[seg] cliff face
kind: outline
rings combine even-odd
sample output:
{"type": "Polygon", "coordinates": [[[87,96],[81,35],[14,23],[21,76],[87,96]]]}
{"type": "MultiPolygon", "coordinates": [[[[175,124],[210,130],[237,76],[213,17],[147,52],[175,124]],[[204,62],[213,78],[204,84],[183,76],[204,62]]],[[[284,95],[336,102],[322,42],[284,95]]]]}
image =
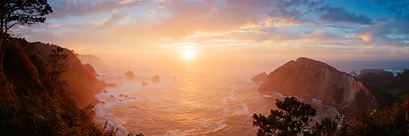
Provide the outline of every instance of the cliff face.
{"type": "Polygon", "coordinates": [[[358,80],[364,83],[372,85],[372,84],[376,84],[385,82],[394,78],[393,73],[391,72],[384,71],[376,73],[370,72],[363,74],[361,74],[358,76],[357,77],[358,80]]]}
{"type": "Polygon", "coordinates": [[[89,63],[90,65],[95,66],[101,67],[106,66],[104,62],[99,58],[97,56],[91,55],[77,55],[80,60],[83,64],[89,63]]]}
{"type": "MultiPolygon", "coordinates": [[[[92,122],[92,110],[88,109],[79,109],[73,100],[63,91],[59,88],[55,90],[49,90],[50,85],[49,66],[46,65],[46,61],[38,51],[35,43],[29,43],[24,39],[18,38],[10,38],[6,47],[7,51],[4,55],[4,73],[0,75],[0,127],[1,135],[9,136],[44,135],[102,135],[110,132],[103,132],[97,125],[92,122]]],[[[77,82],[82,82],[79,77],[77,82]]]]}
{"type": "Polygon", "coordinates": [[[92,66],[88,63],[86,64],[84,64],[83,67],[94,76],[96,77],[99,76],[96,72],[93,66],[92,66]]]}
{"type": "Polygon", "coordinates": [[[350,112],[354,107],[359,106],[365,102],[373,103],[375,97],[363,85],[363,84],[350,75],[339,71],[325,63],[306,58],[298,58],[297,60],[288,62],[269,74],[265,82],[260,86],[258,90],[264,93],[278,92],[286,96],[296,96],[306,98],[315,98],[321,100],[323,104],[332,105],[338,108],[342,106],[345,101],[346,103],[345,108],[347,108],[350,112]]]}
{"type": "MultiPolygon", "coordinates": [[[[80,61],[72,51],[65,49],[62,54],[68,54],[68,62],[69,66],[67,71],[62,74],[60,81],[63,81],[67,84],[63,84],[64,89],[75,101],[78,107],[80,108],[84,107],[89,104],[94,104],[100,102],[93,96],[100,92],[103,86],[101,84],[94,75],[86,70],[80,61]]],[[[57,45],[51,45],[40,43],[35,43],[36,47],[38,51],[45,61],[53,51],[53,49],[56,49],[57,45]]]]}

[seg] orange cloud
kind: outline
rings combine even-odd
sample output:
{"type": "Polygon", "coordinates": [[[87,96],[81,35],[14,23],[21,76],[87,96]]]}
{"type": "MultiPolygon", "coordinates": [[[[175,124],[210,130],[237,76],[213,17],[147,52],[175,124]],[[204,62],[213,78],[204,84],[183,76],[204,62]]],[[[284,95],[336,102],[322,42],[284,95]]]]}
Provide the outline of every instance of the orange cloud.
{"type": "Polygon", "coordinates": [[[372,40],[373,38],[373,36],[369,34],[364,34],[359,36],[357,36],[366,42],[368,42],[372,40]]]}

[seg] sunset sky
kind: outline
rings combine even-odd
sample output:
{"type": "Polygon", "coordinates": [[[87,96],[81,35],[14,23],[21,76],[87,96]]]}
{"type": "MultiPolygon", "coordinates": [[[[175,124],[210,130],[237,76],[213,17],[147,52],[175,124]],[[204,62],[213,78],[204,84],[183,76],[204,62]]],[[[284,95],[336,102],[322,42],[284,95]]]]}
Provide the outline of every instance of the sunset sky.
{"type": "Polygon", "coordinates": [[[318,59],[354,60],[405,60],[409,59],[409,1],[405,0],[48,0],[54,12],[48,15],[45,23],[28,26],[15,27],[12,33],[31,41],[38,41],[60,45],[74,50],[80,54],[94,54],[103,58],[110,55],[125,56],[155,56],[159,58],[183,58],[183,51],[187,49],[195,52],[194,59],[207,58],[247,58],[251,59],[268,58],[295,59],[302,56],[318,59]]]}

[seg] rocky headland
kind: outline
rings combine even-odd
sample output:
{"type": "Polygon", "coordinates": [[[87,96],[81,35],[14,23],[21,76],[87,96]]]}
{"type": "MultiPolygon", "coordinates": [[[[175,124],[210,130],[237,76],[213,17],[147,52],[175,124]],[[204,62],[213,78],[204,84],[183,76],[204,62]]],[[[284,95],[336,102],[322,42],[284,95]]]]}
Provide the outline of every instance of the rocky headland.
{"type": "Polygon", "coordinates": [[[307,58],[297,58],[297,61],[292,60],[275,70],[268,75],[266,80],[262,83],[258,89],[260,92],[268,94],[275,92],[280,93],[285,96],[295,96],[303,98],[315,98],[321,100],[323,105],[331,105],[337,108],[343,107],[344,112],[352,112],[355,108],[374,104],[376,98],[372,94],[362,83],[352,76],[346,73],[339,71],[333,67],[325,63],[307,58]]]}
{"type": "Polygon", "coordinates": [[[93,66],[92,66],[88,63],[87,63],[82,66],[90,73],[94,76],[96,77],[99,76],[96,72],[93,66]]]}
{"type": "Polygon", "coordinates": [[[365,72],[365,74],[361,74],[357,76],[357,79],[362,82],[364,83],[371,84],[376,84],[388,81],[394,78],[394,76],[392,72],[385,71],[381,71],[376,73],[372,72],[365,72]]]}
{"type": "Polygon", "coordinates": [[[263,72],[253,77],[251,80],[257,82],[264,82],[267,78],[268,74],[267,76],[266,72],[263,72]]]}

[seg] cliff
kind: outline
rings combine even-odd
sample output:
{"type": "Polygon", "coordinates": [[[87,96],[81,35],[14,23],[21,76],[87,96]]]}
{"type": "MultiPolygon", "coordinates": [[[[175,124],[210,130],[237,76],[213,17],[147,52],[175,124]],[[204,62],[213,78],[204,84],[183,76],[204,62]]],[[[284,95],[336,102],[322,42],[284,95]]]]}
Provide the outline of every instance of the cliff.
{"type": "Polygon", "coordinates": [[[364,73],[366,74],[361,74],[357,76],[357,79],[362,82],[368,84],[376,84],[385,82],[390,80],[394,78],[393,74],[392,72],[382,71],[377,73],[370,72],[364,73]]]}
{"type": "Polygon", "coordinates": [[[101,135],[116,131],[113,129],[103,132],[108,129],[101,129],[97,124],[93,123],[92,112],[91,106],[83,109],[79,109],[69,95],[59,87],[54,90],[49,89],[51,84],[50,79],[50,67],[47,63],[47,60],[42,57],[37,50],[36,45],[41,43],[30,43],[23,39],[10,38],[6,47],[7,51],[4,55],[4,73],[0,74],[0,129],[1,135],[13,136],[18,135],[24,136],[27,135],[101,135]]]}
{"type": "MultiPolygon", "coordinates": [[[[67,62],[69,66],[67,71],[63,73],[62,78],[61,76],[60,81],[65,82],[65,84],[63,84],[63,88],[66,92],[68,94],[74,99],[78,107],[81,108],[86,106],[89,104],[94,104],[100,102],[93,96],[100,92],[103,86],[92,73],[88,72],[84,67],[81,62],[77,57],[71,50],[65,49],[62,54],[68,54],[68,62],[67,62]]],[[[44,60],[47,60],[53,49],[56,49],[56,45],[45,44],[37,42],[35,45],[39,53],[44,60]]]]}
{"type": "Polygon", "coordinates": [[[87,63],[82,66],[90,73],[94,76],[96,77],[99,76],[96,72],[93,66],[92,66],[88,63],[87,63]]]}
{"type": "Polygon", "coordinates": [[[77,55],[81,62],[84,64],[88,63],[92,65],[93,66],[101,67],[106,66],[104,62],[98,57],[93,55],[77,55]]]}
{"type": "Polygon", "coordinates": [[[292,60],[270,73],[265,81],[258,89],[260,92],[267,93],[278,92],[286,96],[296,96],[306,98],[315,98],[321,100],[324,105],[332,105],[338,108],[342,106],[346,102],[344,108],[347,112],[351,112],[356,107],[366,106],[374,103],[375,98],[363,84],[350,75],[339,71],[333,67],[325,63],[306,58],[299,58],[295,61],[292,60]]]}

